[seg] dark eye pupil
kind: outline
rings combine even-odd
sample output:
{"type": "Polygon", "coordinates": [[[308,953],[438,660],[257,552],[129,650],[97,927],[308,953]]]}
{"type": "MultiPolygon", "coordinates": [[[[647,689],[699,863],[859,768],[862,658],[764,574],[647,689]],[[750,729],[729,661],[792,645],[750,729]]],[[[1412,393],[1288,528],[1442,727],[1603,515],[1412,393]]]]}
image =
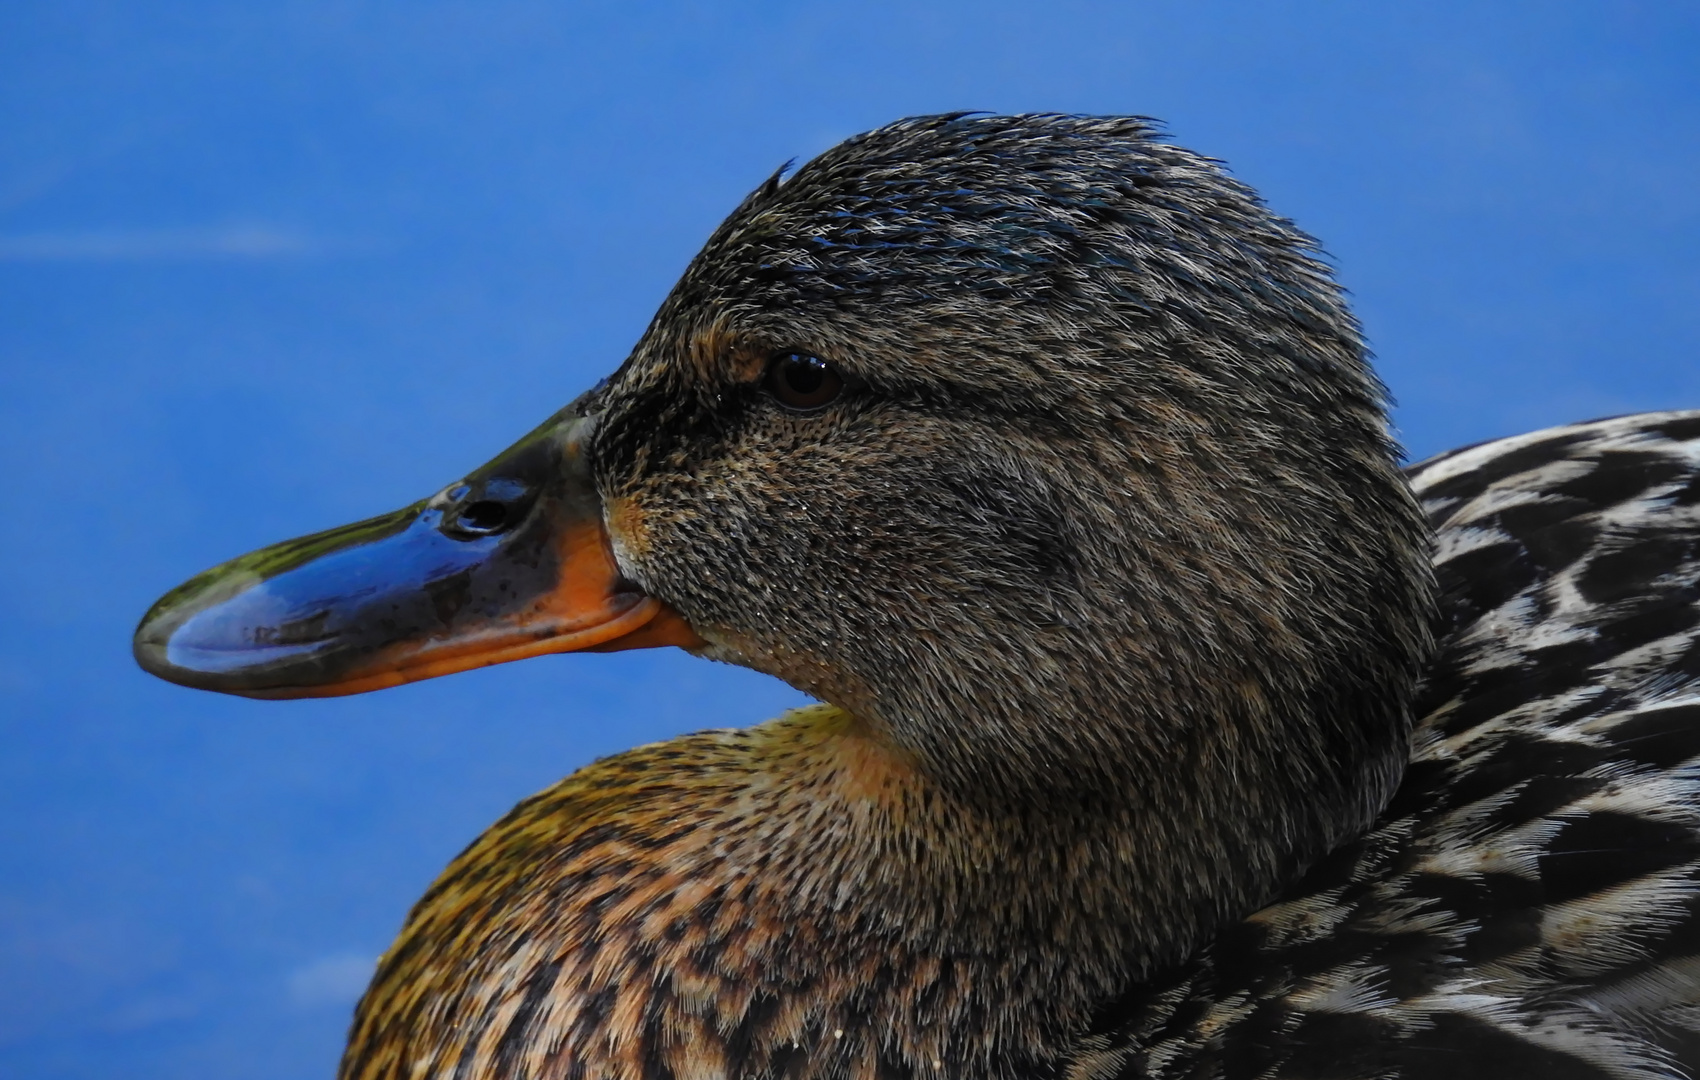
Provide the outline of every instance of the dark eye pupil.
{"type": "Polygon", "coordinates": [[[832,365],[816,356],[802,353],[786,353],[775,357],[769,367],[766,378],[767,391],[789,408],[801,411],[813,411],[830,403],[837,398],[844,388],[844,380],[832,365]]]}
{"type": "Polygon", "coordinates": [[[826,379],[826,366],[824,362],[814,357],[790,356],[783,365],[783,377],[794,392],[803,395],[812,395],[819,391],[826,379]]]}

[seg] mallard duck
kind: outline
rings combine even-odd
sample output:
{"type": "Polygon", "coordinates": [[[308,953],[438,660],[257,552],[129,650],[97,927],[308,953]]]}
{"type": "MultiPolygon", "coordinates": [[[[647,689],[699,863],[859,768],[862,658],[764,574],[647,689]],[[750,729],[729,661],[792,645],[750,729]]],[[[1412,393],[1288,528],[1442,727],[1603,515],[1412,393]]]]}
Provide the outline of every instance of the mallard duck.
{"type": "Polygon", "coordinates": [[[775,675],[822,702],[748,729],[699,732],[600,760],[522,803],[463,852],[414,908],[358,1007],[340,1074],[348,1080],[561,1078],[1678,1077],[1700,1068],[1700,411],[1602,421],[1469,448],[1401,472],[1359,330],[1313,241],[1217,167],[1133,118],[954,115],[905,120],[856,137],[756,189],[712,236],[619,371],[482,468],[405,510],[238,557],[167,594],[141,622],[134,651],[147,671],[192,687],[265,698],[354,693],[545,653],[670,645],[775,675]]]}

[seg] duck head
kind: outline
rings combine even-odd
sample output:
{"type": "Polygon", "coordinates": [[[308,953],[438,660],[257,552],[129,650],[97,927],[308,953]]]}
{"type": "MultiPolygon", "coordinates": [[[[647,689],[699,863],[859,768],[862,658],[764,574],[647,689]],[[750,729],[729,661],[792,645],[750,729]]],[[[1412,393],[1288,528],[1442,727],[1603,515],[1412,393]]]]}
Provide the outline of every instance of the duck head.
{"type": "Polygon", "coordinates": [[[1114,939],[1121,979],[1185,952],[1222,920],[1243,914],[1330,846],[1370,824],[1404,767],[1411,693],[1428,650],[1432,590],[1425,527],[1401,477],[1359,331],[1312,242],[1208,160],[1161,141],[1137,118],[948,116],[907,120],[852,139],[752,193],[706,243],[619,371],[483,469],[396,514],[269,548],[211,570],[163,598],[136,631],[136,657],[152,673],[191,686],[271,698],[354,692],[546,652],[668,644],[772,674],[849,714],[952,800],[1035,819],[1111,822],[1127,932],[1114,939]]]}

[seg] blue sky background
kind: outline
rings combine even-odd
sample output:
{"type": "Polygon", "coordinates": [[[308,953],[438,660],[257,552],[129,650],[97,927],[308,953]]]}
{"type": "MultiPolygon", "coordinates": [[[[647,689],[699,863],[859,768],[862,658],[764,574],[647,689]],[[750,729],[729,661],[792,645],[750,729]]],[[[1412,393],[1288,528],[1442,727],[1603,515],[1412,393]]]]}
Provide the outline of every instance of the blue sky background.
{"type": "Polygon", "coordinates": [[[595,756],[693,727],[756,721],[798,699],[777,682],[666,651],[538,660],[349,700],[254,704],[151,682],[130,665],[127,636],[148,602],[193,572],[252,547],[402,505],[478,464],[618,363],[694,250],[738,199],[782,162],[901,115],[961,108],[1141,113],[1166,119],[1177,141],[1219,157],[1326,244],[1357,299],[1412,453],[1624,410],[1700,405],[1700,6],[1690,2],[1160,3],[914,3],[228,2],[7,0],[0,14],[0,590],[0,1069],[5,1077],[275,1080],[331,1076],[351,1002],[408,906],[451,855],[514,802],[595,756]]]}

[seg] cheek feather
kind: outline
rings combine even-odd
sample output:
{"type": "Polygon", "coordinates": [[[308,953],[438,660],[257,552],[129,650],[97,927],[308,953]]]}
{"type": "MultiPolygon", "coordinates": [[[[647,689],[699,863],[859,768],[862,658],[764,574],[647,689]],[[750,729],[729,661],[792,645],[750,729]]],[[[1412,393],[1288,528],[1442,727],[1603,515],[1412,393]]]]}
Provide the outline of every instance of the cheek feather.
{"type": "Polygon", "coordinates": [[[622,570],[630,573],[633,563],[643,560],[650,554],[651,544],[647,516],[641,505],[632,496],[618,496],[607,501],[605,509],[605,522],[616,557],[622,570]]]}

